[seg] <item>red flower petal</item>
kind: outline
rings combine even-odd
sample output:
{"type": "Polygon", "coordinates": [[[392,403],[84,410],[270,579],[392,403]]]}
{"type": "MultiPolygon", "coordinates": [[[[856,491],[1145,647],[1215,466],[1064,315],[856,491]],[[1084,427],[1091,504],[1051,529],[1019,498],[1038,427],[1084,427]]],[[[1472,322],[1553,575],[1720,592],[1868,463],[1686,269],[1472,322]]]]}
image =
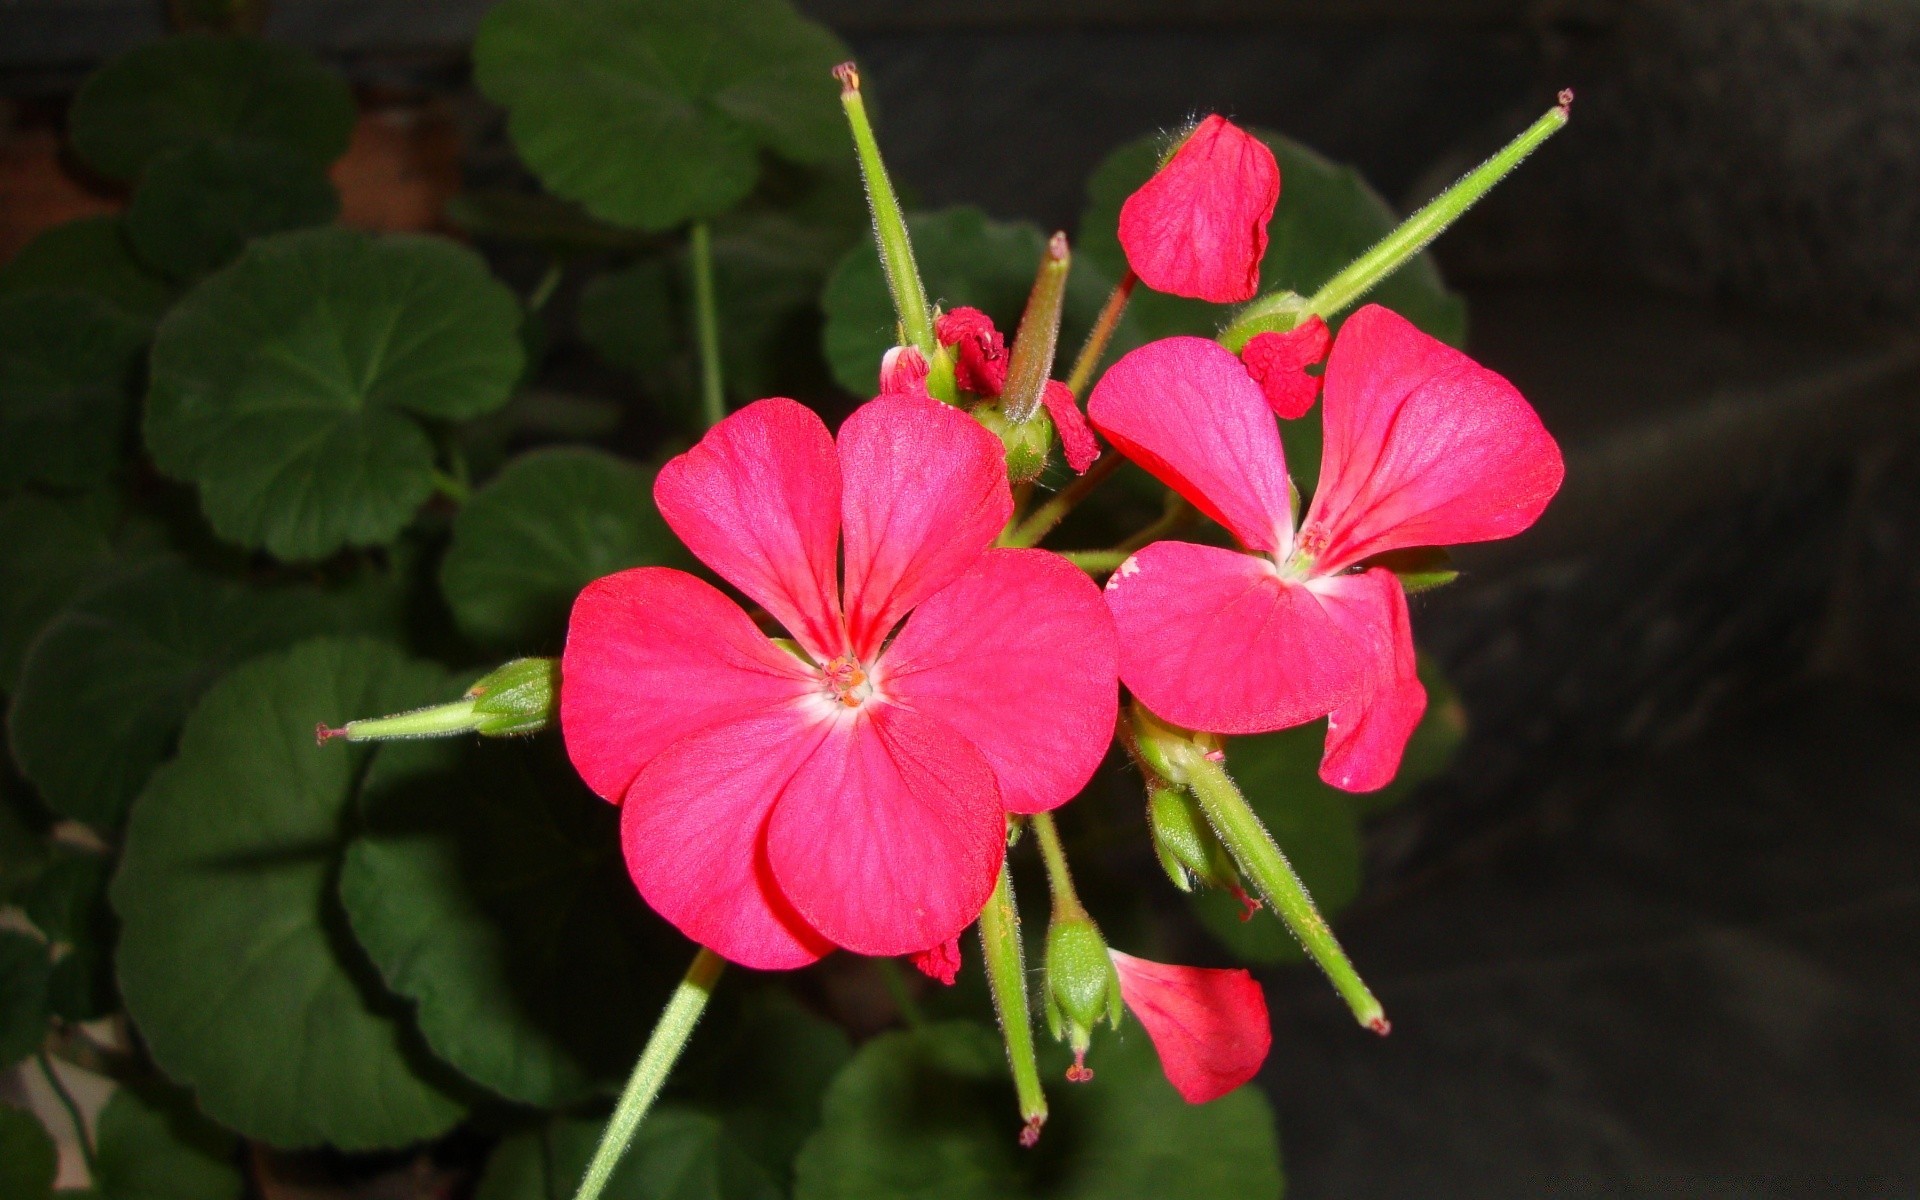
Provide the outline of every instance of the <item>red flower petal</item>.
{"type": "Polygon", "coordinates": [[[1331,617],[1321,599],[1305,586],[1282,581],[1269,560],[1230,550],[1162,540],[1135,554],[1110,577],[1105,594],[1121,640],[1121,681],[1156,715],[1187,728],[1226,734],[1246,734],[1285,728],[1318,718],[1351,699],[1371,665],[1368,643],[1359,643],[1331,617]]]}
{"type": "Polygon", "coordinates": [[[1100,454],[1099,445],[1071,390],[1062,381],[1048,380],[1043,390],[1042,402],[1058,433],[1065,458],[1070,468],[1077,473],[1084,474],[1100,454]]]}
{"type": "Polygon", "coordinates": [[[1262,989],[1246,970],[1205,969],[1156,963],[1111,950],[1125,1004],[1142,1023],[1154,1045],[1168,1079],[1187,1102],[1197,1104],[1217,1099],[1254,1078],[1271,1048],[1271,1027],[1262,989]]]}
{"type": "Polygon", "coordinates": [[[1397,548],[1459,544],[1511,536],[1532,525],[1560,485],[1565,467],[1557,444],[1513,384],[1384,308],[1368,304],[1346,321],[1335,343],[1324,378],[1325,446],[1320,484],[1300,536],[1323,541],[1314,570],[1327,574],[1372,555],[1397,548]]]}
{"type": "Polygon", "coordinates": [[[638,568],[607,576],[589,585],[574,602],[562,664],[561,723],[569,756],[584,780],[600,796],[619,803],[637,774],[658,754],[687,733],[736,719],[819,687],[800,661],[769,642],[732,600],[710,585],[684,572],[661,568],[638,568]]]}
{"type": "Polygon", "coordinates": [[[1156,341],[1130,352],[1108,370],[1089,398],[1088,415],[1095,427],[1130,458],[1224,526],[1251,550],[1274,551],[1287,542],[1291,527],[1291,501],[1279,431],[1259,389],[1236,357],[1208,338],[1176,337],[1156,341]]]}
{"type": "Polygon", "coordinates": [[[666,463],[657,477],[653,494],[663,518],[696,556],[762,606],[820,661],[830,659],[846,650],[836,583],[836,548],[840,519],[840,470],[832,439],[820,417],[792,400],[777,398],[757,401],[714,425],[694,448],[666,463]]]}
{"type": "Polygon", "coordinates": [[[911,961],[915,968],[928,977],[948,986],[954,985],[962,960],[960,946],[957,937],[911,955],[911,961]]]}
{"type": "Polygon", "coordinates": [[[994,541],[1013,509],[1000,440],[958,409],[924,397],[883,396],[858,408],[841,427],[838,446],[842,499],[847,623],[855,655],[870,664],[883,639],[913,606],[963,574],[994,541]]]}
{"type": "Polygon", "coordinates": [[[899,706],[875,701],[835,717],[831,733],[788,783],[766,827],[766,854],[778,886],[807,924],[838,945],[873,957],[906,955],[956,936],[977,917],[995,884],[1005,848],[1004,813],[991,767],[961,736],[932,719],[899,706]]]}
{"type": "Polygon", "coordinates": [[[1271,409],[1283,419],[1296,419],[1308,412],[1319,393],[1322,378],[1307,373],[1305,368],[1318,363],[1326,356],[1331,338],[1326,326],[1317,315],[1288,333],[1262,333],[1249,340],[1240,353],[1247,371],[1260,386],[1271,409]]]}
{"type": "Polygon", "coordinates": [[[1346,575],[1311,581],[1307,586],[1322,598],[1330,615],[1358,641],[1371,642],[1371,661],[1356,698],[1332,711],[1319,775],[1329,785],[1356,793],[1377,790],[1393,781],[1408,741],[1426,709],[1427,695],[1417,676],[1417,664],[1404,589],[1390,570],[1375,568],[1359,575],[1346,575]]]}
{"type": "Polygon", "coordinates": [[[1117,234],[1133,270],[1151,289],[1223,304],[1248,300],[1258,292],[1259,267],[1268,245],[1267,228],[1279,199],[1281,180],[1276,159],[1262,142],[1216,114],[1205,119],[1166,164],[1122,205],[1117,234]]]}
{"type": "Polygon", "coordinates": [[[929,598],[914,612],[880,662],[875,684],[885,695],[952,728],[984,756],[997,775],[1002,803],[1011,812],[1038,812],[1058,806],[1080,792],[1104,756],[1117,716],[1117,637],[1099,591],[1083,572],[1057,555],[1039,550],[989,550],[964,577],[929,598]]]}
{"type": "Polygon", "coordinates": [[[962,306],[942,315],[936,323],[936,336],[940,343],[951,347],[955,352],[956,381],[961,388],[981,396],[998,396],[1003,390],[1009,363],[1009,353],[1003,337],[987,314],[975,308],[962,306]]]}
{"type": "Polygon", "coordinates": [[[913,346],[895,346],[884,353],[880,374],[880,395],[899,394],[929,396],[926,381],[930,371],[926,358],[913,346]]]}
{"type": "Polygon", "coordinates": [[[830,733],[831,725],[808,717],[799,706],[785,705],[684,737],[652,761],[635,781],[622,811],[622,840],[629,872],[645,901],[686,935],[735,963],[764,970],[804,966],[831,951],[832,944],[808,927],[782,895],[765,863],[762,838],[769,811],[799,766],[830,733]]]}

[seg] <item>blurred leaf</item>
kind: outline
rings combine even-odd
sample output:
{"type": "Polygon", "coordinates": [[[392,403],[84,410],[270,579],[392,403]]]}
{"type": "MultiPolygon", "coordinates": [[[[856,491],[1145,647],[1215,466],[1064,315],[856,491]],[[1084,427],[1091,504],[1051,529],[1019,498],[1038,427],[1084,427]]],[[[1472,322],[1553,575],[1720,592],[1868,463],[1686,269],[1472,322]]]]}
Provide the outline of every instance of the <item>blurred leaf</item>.
{"type": "Polygon", "coordinates": [[[122,218],[110,215],[81,218],[43,231],[0,268],[0,296],[20,291],[73,290],[93,295],[126,315],[151,326],[174,299],[175,290],[169,282],[136,260],[126,239],[122,218]]]}
{"type": "Polygon", "coordinates": [[[110,863],[105,855],[63,844],[53,846],[49,862],[20,898],[21,907],[32,922],[51,941],[71,944],[89,935],[104,906],[104,894],[110,863]]]}
{"type": "Polygon", "coordinates": [[[13,691],[27,650],[44,625],[83,587],[130,560],[141,560],[158,551],[151,528],[143,523],[120,530],[112,499],[101,494],[60,500],[28,494],[0,502],[0,688],[13,691]]]}
{"type": "Polygon", "coordinates": [[[236,1138],[193,1111],[190,1097],[169,1089],[133,1089],[123,1086],[115,1091],[101,1110],[97,1121],[94,1193],[100,1200],[238,1200],[244,1181],[235,1163],[236,1138]]]}
{"type": "Polygon", "coordinates": [[[303,49],[253,38],[187,34],[138,47],[105,64],[82,86],[69,112],[68,125],[74,148],[87,163],[112,179],[131,182],[156,155],[201,140],[264,142],[301,154],[316,166],[325,166],[345,151],[355,118],[355,105],[346,84],[303,49]]]}
{"type": "Polygon", "coordinates": [[[26,1110],[0,1105],[0,1195],[12,1200],[49,1200],[58,1169],[58,1153],[54,1142],[35,1116],[26,1110]]]}
{"type": "MultiPolygon", "coordinates": [[[[777,1200],[783,1193],[758,1164],[730,1143],[722,1121],[713,1115],[670,1103],[657,1106],[643,1124],[601,1195],[607,1200],[777,1200]]],[[[491,1154],[475,1200],[567,1200],[574,1195],[604,1128],[604,1121],[559,1116],[541,1128],[508,1137],[491,1154]]]]}
{"type": "Polygon", "coordinates": [[[105,480],[120,461],[140,354],[148,339],[147,327],[101,300],[81,292],[21,292],[0,297],[0,489],[12,489],[32,481],[69,489],[105,480]]]}
{"type": "MultiPolygon", "coordinates": [[[[908,223],[916,258],[931,301],[945,310],[967,305],[987,312],[1011,344],[1047,240],[1038,225],[995,221],[976,208],[958,207],[910,217],[908,223]]],[[[847,253],[827,283],[822,299],[827,323],[822,339],[836,381],[859,397],[875,394],[881,355],[896,342],[896,317],[871,237],[847,253]]],[[[1086,256],[1076,256],[1070,273],[1055,376],[1064,376],[1082,339],[1091,327],[1116,279],[1086,256]]]]}
{"type": "Polygon", "coordinates": [[[808,1142],[799,1159],[796,1200],[886,1200],[938,1196],[945,1200],[1016,1200],[1021,1197],[1100,1200],[1276,1200],[1281,1190],[1279,1155],[1270,1107],[1256,1089],[1244,1088],[1207,1105],[1188,1106],[1165,1081],[1150,1043],[1132,1021],[1116,1036],[1101,1036],[1093,1047],[1094,1081],[1082,1086],[1054,1086],[1049,1091],[1052,1113],[1037,1148],[1019,1147],[1017,1109],[1000,1040],[988,1027],[956,1022],[878,1036],[864,1045],[828,1090],[823,1126],[808,1142]]]}
{"type": "Polygon", "coordinates": [[[27,656],[8,716],[11,747],[21,770],[51,810],[111,834],[155,767],[171,753],[178,730],[200,695],[225,671],[257,653],[320,634],[358,631],[353,609],[313,589],[249,587],[209,577],[168,560],[133,571],[90,590],[47,625],[27,656]]]}
{"type": "Polygon", "coordinates": [[[48,946],[35,937],[9,929],[0,929],[0,1072],[35,1053],[45,1038],[48,1020],[48,980],[51,968],[48,946]]]}
{"type": "MultiPolygon", "coordinates": [[[[1260,273],[1261,294],[1284,290],[1309,295],[1400,223],[1398,217],[1355,171],[1275,132],[1256,131],[1279,160],[1283,184],[1260,273]]],[[[1110,154],[1091,176],[1076,249],[1116,279],[1127,264],[1116,234],[1119,211],[1127,197],[1151,176],[1165,147],[1162,137],[1151,136],[1126,144],[1110,154]]],[[[1422,254],[1374,290],[1365,300],[1390,307],[1434,336],[1457,345],[1464,339],[1465,310],[1460,298],[1447,290],[1430,256],[1422,254]]],[[[1237,307],[1163,295],[1140,286],[1129,303],[1128,320],[1140,341],[1184,334],[1212,337],[1237,307]]]]}
{"type": "Polygon", "coordinates": [[[52,849],[47,835],[51,824],[50,817],[27,799],[25,785],[16,779],[8,764],[0,761],[0,907],[11,903],[35,881],[48,862],[52,849]]]}
{"type": "Polygon", "coordinates": [[[355,934],[391,988],[417,1003],[415,1018],[434,1053],[476,1081],[513,1100],[555,1108],[620,1086],[642,1047],[652,1013],[664,1004],[684,968],[685,942],[646,910],[624,871],[617,809],[589,794],[552,741],[508,744],[436,741],[394,744],[380,751],[362,789],[365,830],[348,849],[339,890],[355,934]]]}
{"type": "Polygon", "coordinates": [[[322,168],[294,152],[271,144],[196,142],[159,154],[145,167],[125,217],[126,237],[138,255],[153,268],[176,279],[191,280],[228,263],[255,237],[332,222],[339,210],[339,198],[322,168]]]}
{"type": "Polygon", "coordinates": [[[557,647],[574,597],[592,580],[637,565],[683,565],[688,557],[653,506],[651,473],[604,452],[579,447],[538,450],[516,459],[463,507],[454,520],[453,539],[440,569],[443,590],[460,628],[478,641],[526,650],[550,651],[557,647]]]}
{"type": "Polygon", "coordinates": [[[571,203],[546,195],[529,195],[497,189],[468,190],[449,199],[444,215],[455,228],[476,239],[525,242],[542,247],[556,255],[570,256],[651,247],[658,239],[596,220],[571,203]]]}
{"type": "Polygon", "coordinates": [[[828,31],[799,16],[785,0],[504,0],[483,21],[473,52],[476,79],[483,93],[509,111],[508,133],[522,157],[553,194],[582,204],[595,218],[655,231],[720,214],[747,196],[760,176],[762,150],[806,163],[846,150],[848,140],[829,69],[850,54],[828,31]]]}
{"type": "Polygon", "coordinates": [[[233,265],[204,280],[162,322],[154,348],[145,437],[161,470],[199,485],[205,514],[221,535],[287,559],[317,558],[348,545],[381,545],[396,537],[431,491],[435,448],[420,420],[449,421],[474,417],[504,405],[523,365],[519,303],[474,253],[444,240],[325,229],[282,234],[254,241],[233,265]]]}
{"type": "Polygon", "coordinates": [[[110,898],[123,923],[118,966],[126,1004],[157,1065],[193,1091],[202,1110],[247,1136],[281,1148],[332,1144],[348,1151],[398,1146],[443,1133],[462,1117],[462,1103],[439,1081],[445,1070],[425,1058],[398,1002],[384,993],[351,940],[334,888],[367,749],[350,745],[315,745],[316,724],[399,710],[446,698],[458,689],[442,671],[374,641],[326,638],[251,661],[209,689],[184,726],[178,756],[156,774],[132,812],[110,898]]]}

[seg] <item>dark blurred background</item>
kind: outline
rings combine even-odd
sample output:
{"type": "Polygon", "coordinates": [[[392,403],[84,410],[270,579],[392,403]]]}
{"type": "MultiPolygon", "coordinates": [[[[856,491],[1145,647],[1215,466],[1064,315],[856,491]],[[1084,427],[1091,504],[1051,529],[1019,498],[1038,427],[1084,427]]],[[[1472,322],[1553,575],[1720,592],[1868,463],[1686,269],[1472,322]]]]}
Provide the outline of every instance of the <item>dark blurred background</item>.
{"type": "MultiPolygon", "coordinates": [[[[1519,384],[1569,450],[1569,483],[1541,526],[1513,542],[1459,555],[1465,578],[1417,607],[1415,628],[1463,692],[1473,732],[1452,773],[1370,827],[1368,887],[1342,928],[1395,1022],[1387,1043],[1362,1034],[1304,969],[1272,974],[1278,1037],[1265,1079],[1278,1107],[1292,1196],[1920,1196],[1920,338],[1920,3],[1891,0],[799,0],[859,52],[895,174],[927,206],[963,202],[1072,229],[1089,170],[1116,144],[1212,110],[1285,132],[1358,167],[1403,209],[1437,191],[1573,86],[1574,124],[1437,246],[1442,269],[1470,301],[1470,350],[1519,384]]],[[[347,218],[390,228],[430,222],[452,187],[515,173],[496,115],[467,85],[464,52],[485,0],[278,0],[266,32],[319,50],[386,106],[386,121],[356,135],[347,218]]],[[[42,226],[108,203],[61,172],[57,128],[64,97],[99,60],[164,31],[165,9],[151,0],[0,0],[0,258],[42,226]]]]}

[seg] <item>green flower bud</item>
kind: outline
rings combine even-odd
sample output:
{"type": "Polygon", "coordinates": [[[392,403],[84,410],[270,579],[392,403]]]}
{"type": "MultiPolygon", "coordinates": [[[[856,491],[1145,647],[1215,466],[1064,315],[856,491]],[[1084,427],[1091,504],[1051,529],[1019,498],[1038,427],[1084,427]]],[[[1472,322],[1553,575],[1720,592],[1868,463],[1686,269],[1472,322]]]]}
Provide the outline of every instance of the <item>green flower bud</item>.
{"type": "Polygon", "coordinates": [[[1186,730],[1162,720],[1136,701],[1130,706],[1125,731],[1129,750],[1144,769],[1151,774],[1174,784],[1184,784],[1186,773],[1179,761],[1184,755],[1195,751],[1217,761],[1223,752],[1217,735],[1186,730]]]}
{"type": "Polygon", "coordinates": [[[525,658],[508,662],[476,682],[460,700],[383,717],[354,720],[337,729],[319,725],[315,735],[320,743],[339,738],[354,742],[440,737],[471,733],[494,737],[528,734],[544,729],[553,721],[560,665],[555,659],[525,658]]]}
{"type": "Polygon", "coordinates": [[[1007,468],[1010,482],[1016,484],[1036,478],[1045,467],[1052,445],[1054,429],[1050,420],[1041,409],[1024,423],[1012,424],[997,405],[983,404],[974,409],[973,414],[977,421],[999,437],[1006,449],[1007,468]]]}
{"type": "Polygon", "coordinates": [[[1075,1054],[1075,1066],[1068,1071],[1069,1081],[1080,1082],[1093,1077],[1083,1062],[1094,1029],[1103,1019],[1117,1029],[1121,1018],[1122,1000],[1118,976],[1099,928],[1089,919],[1083,916],[1055,920],[1049,928],[1046,949],[1047,1020],[1050,1032],[1058,1040],[1066,1041],[1075,1054]]]}

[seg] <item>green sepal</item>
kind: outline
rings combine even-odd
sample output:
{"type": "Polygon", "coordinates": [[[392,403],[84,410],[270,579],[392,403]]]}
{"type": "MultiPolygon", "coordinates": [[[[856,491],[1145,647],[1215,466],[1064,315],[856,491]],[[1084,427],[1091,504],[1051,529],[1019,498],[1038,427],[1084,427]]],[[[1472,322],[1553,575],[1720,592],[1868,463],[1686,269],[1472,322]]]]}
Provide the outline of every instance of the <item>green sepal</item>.
{"type": "Polygon", "coordinates": [[[1015,484],[1029,481],[1039,476],[1046,464],[1053,442],[1054,427],[1043,411],[1038,411],[1025,422],[1013,423],[997,404],[978,406],[972,414],[979,423],[997,436],[1005,447],[1009,482],[1015,484]]]}
{"type": "Polygon", "coordinates": [[[1092,921],[1083,917],[1054,921],[1048,932],[1046,951],[1046,973],[1049,1029],[1056,1039],[1065,1040],[1076,1053],[1085,1053],[1094,1027],[1104,1019],[1117,1028],[1121,1011],[1119,980],[1103,936],[1092,921]]]}
{"type": "Polygon", "coordinates": [[[482,736],[495,737],[530,734],[547,728],[553,720],[559,685],[559,661],[553,658],[527,657],[510,661],[476,682],[468,691],[476,721],[474,731],[482,736]]]}
{"type": "Polygon", "coordinates": [[[1434,589],[1455,581],[1461,575],[1447,550],[1439,547],[1423,547],[1388,552],[1369,559],[1366,565],[1384,567],[1398,576],[1406,592],[1411,595],[1434,589]]]}

